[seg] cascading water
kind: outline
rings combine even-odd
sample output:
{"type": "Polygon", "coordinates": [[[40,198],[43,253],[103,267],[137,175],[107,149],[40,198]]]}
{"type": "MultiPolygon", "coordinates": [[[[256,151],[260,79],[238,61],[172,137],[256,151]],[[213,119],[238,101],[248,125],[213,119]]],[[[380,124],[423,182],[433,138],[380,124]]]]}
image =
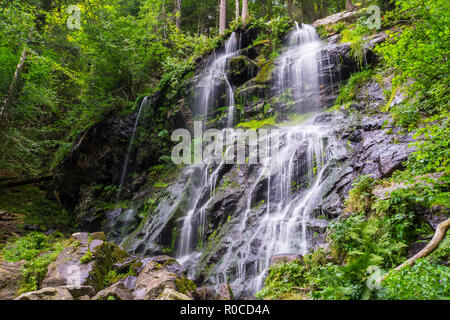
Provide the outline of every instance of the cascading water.
{"type": "Polygon", "coordinates": [[[297,106],[301,106],[295,111],[300,112],[309,112],[320,107],[319,65],[320,55],[323,45],[313,26],[302,24],[301,29],[296,22],[295,27],[289,36],[287,50],[279,57],[278,82],[275,86],[280,91],[280,95],[288,90],[293,96],[297,106]]]}
{"type": "Polygon", "coordinates": [[[200,82],[196,89],[196,102],[194,108],[196,112],[204,115],[204,120],[206,125],[208,118],[208,114],[217,107],[214,103],[219,99],[217,99],[222,82],[225,82],[226,91],[228,106],[228,126],[233,127],[233,121],[235,104],[234,97],[234,92],[225,72],[227,60],[237,55],[239,51],[237,35],[233,32],[230,37],[225,43],[225,49],[224,53],[217,56],[210,64],[202,75],[200,82]]]}
{"type": "MultiPolygon", "coordinates": [[[[228,232],[232,238],[216,263],[209,269],[206,281],[217,286],[229,282],[235,290],[253,295],[261,286],[272,256],[279,254],[306,254],[310,248],[311,228],[324,222],[311,216],[311,210],[318,199],[323,174],[329,160],[338,155],[340,151],[329,134],[330,128],[309,124],[288,127],[281,127],[259,141],[259,148],[267,152],[261,163],[247,166],[250,176],[241,188],[243,202],[241,211],[229,219],[236,221],[228,232]],[[264,194],[263,210],[258,209],[258,195],[264,194]],[[279,137],[280,147],[273,153],[271,146],[279,137]]],[[[148,224],[124,241],[130,251],[142,254],[153,252],[162,236],[163,230],[171,223],[172,231],[176,224],[180,229],[176,248],[177,260],[189,270],[189,275],[198,274],[201,259],[206,251],[198,243],[206,241],[204,233],[209,205],[213,200],[222,170],[228,165],[226,156],[217,164],[212,157],[206,157],[202,164],[188,166],[183,172],[181,181],[169,187],[167,192],[170,196],[157,207],[148,224]]],[[[321,110],[320,97],[320,55],[323,46],[313,27],[306,25],[296,26],[289,38],[288,46],[277,62],[277,82],[272,85],[281,94],[288,90],[294,97],[298,112],[307,112],[321,110]]],[[[225,81],[226,94],[229,108],[227,126],[233,128],[234,98],[233,89],[226,76],[225,69],[227,59],[237,54],[237,39],[234,33],[226,43],[224,54],[216,58],[202,75],[196,90],[195,110],[203,114],[206,128],[209,112],[220,106],[214,105],[221,81],[225,81]]],[[[232,129],[224,129],[223,134],[234,139],[241,133],[232,129]]]]}

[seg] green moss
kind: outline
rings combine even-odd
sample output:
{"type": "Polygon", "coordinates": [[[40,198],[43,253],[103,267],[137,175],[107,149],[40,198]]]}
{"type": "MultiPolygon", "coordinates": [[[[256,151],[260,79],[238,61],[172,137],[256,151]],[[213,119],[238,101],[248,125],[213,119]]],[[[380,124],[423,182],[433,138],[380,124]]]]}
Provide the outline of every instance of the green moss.
{"type": "Polygon", "coordinates": [[[362,87],[372,79],[374,73],[373,70],[368,69],[361,72],[355,73],[350,77],[347,83],[340,89],[340,93],[336,101],[336,106],[340,106],[345,104],[349,104],[356,99],[357,94],[362,87]]]}
{"type": "Polygon", "coordinates": [[[265,84],[270,82],[271,81],[273,72],[276,68],[273,60],[269,60],[265,65],[261,67],[260,71],[256,77],[251,80],[253,83],[260,84],[265,84]]]}
{"type": "Polygon", "coordinates": [[[94,257],[93,256],[93,255],[89,248],[86,253],[80,258],[80,261],[82,264],[86,264],[92,261],[94,257]]]}
{"type": "Polygon", "coordinates": [[[96,248],[94,254],[93,252],[94,257],[94,261],[90,275],[91,281],[91,285],[98,291],[103,289],[104,287],[105,278],[112,268],[113,265],[112,252],[110,245],[106,242],[105,242],[96,248]]]}
{"type": "Polygon", "coordinates": [[[121,249],[118,245],[114,244],[110,244],[112,248],[112,252],[111,255],[114,262],[114,263],[121,262],[122,262],[129,258],[131,256],[125,250],[121,249]]]}
{"type": "Polygon", "coordinates": [[[31,186],[26,186],[22,187],[18,187],[14,192],[0,192],[0,211],[4,210],[15,213],[23,214],[24,220],[25,223],[38,225],[47,228],[58,228],[63,230],[67,229],[72,230],[75,223],[74,216],[64,210],[55,202],[46,199],[46,192],[38,188],[31,186]]]}
{"type": "Polygon", "coordinates": [[[197,289],[195,283],[187,278],[181,277],[183,278],[178,278],[174,281],[178,292],[185,294],[191,293],[196,291],[197,289]]]}
{"type": "Polygon", "coordinates": [[[261,120],[253,120],[246,122],[241,123],[237,125],[238,128],[242,128],[254,130],[257,130],[261,128],[266,127],[275,126],[276,124],[276,119],[279,115],[275,115],[272,117],[261,120]]]}

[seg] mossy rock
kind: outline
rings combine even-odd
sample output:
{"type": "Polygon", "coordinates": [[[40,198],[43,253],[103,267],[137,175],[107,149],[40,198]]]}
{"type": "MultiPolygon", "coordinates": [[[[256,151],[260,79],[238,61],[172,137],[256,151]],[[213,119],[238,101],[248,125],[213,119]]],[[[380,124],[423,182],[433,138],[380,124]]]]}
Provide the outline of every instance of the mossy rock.
{"type": "Polygon", "coordinates": [[[259,70],[258,66],[251,60],[245,56],[241,55],[232,58],[227,61],[228,78],[231,84],[235,86],[239,86],[243,84],[257,75],[259,70]]]}
{"type": "Polygon", "coordinates": [[[191,294],[195,292],[196,292],[197,288],[194,282],[187,278],[182,277],[175,279],[175,284],[178,292],[182,293],[183,294],[191,294]]]}
{"type": "Polygon", "coordinates": [[[272,80],[273,71],[274,71],[276,67],[273,60],[271,60],[262,66],[259,72],[256,77],[249,81],[253,84],[269,84],[272,80]]]}
{"type": "Polygon", "coordinates": [[[49,265],[47,274],[42,284],[43,287],[53,287],[71,285],[91,286],[97,291],[102,290],[104,286],[104,279],[112,267],[114,262],[113,253],[115,246],[105,241],[99,239],[105,238],[103,233],[96,233],[92,234],[84,233],[77,233],[71,236],[71,244],[62,250],[54,262],[49,265]]]}
{"type": "Polygon", "coordinates": [[[119,246],[113,243],[109,245],[111,245],[112,251],[111,255],[114,263],[121,263],[128,259],[130,257],[129,253],[124,250],[119,246]]]}

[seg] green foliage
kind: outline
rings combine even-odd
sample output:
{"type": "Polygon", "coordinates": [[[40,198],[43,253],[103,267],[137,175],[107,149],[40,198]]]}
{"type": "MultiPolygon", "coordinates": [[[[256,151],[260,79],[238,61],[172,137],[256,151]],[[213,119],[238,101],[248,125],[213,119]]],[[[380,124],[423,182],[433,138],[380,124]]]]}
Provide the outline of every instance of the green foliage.
{"type": "Polygon", "coordinates": [[[392,114],[395,121],[401,126],[407,128],[411,130],[416,127],[420,119],[420,115],[419,111],[415,105],[411,103],[403,103],[398,105],[397,105],[391,110],[391,114],[392,114]]]}
{"type": "Polygon", "coordinates": [[[136,274],[133,269],[131,265],[127,273],[121,273],[114,269],[111,269],[106,275],[103,280],[103,283],[105,287],[107,287],[124,279],[128,276],[136,276],[136,274]]]}
{"type": "Polygon", "coordinates": [[[362,69],[365,63],[365,50],[364,45],[365,47],[364,37],[370,34],[370,30],[365,23],[364,18],[360,18],[354,26],[353,25],[346,29],[342,26],[339,27],[340,30],[342,30],[342,36],[341,43],[350,43],[351,49],[351,53],[358,64],[359,68],[362,69]]]}
{"type": "Polygon", "coordinates": [[[346,212],[353,213],[365,213],[370,209],[374,199],[372,193],[374,185],[374,180],[372,177],[365,175],[361,176],[354,182],[352,191],[351,189],[348,197],[346,200],[346,212]]]}
{"type": "Polygon", "coordinates": [[[57,233],[49,236],[36,232],[32,232],[14,241],[7,243],[4,248],[0,251],[1,256],[7,261],[12,262],[16,262],[22,260],[26,261],[22,269],[22,273],[19,288],[18,294],[30,291],[37,290],[45,277],[47,273],[48,265],[56,259],[57,255],[61,252],[64,247],[64,241],[57,233]]]}
{"type": "Polygon", "coordinates": [[[408,168],[416,174],[422,174],[436,172],[449,171],[449,165],[450,151],[448,137],[450,136],[449,113],[447,112],[425,120],[425,126],[417,130],[415,136],[417,140],[413,145],[416,149],[416,150],[410,157],[408,161],[408,168]]]}
{"type": "Polygon", "coordinates": [[[80,263],[82,264],[86,264],[92,261],[93,259],[94,258],[92,253],[90,249],[88,249],[86,253],[80,258],[80,263]]]}
{"type": "Polygon", "coordinates": [[[74,225],[74,217],[66,211],[60,208],[57,202],[46,199],[46,192],[36,187],[30,186],[25,186],[14,190],[3,193],[0,193],[0,209],[12,212],[19,213],[24,215],[24,222],[28,224],[35,224],[45,228],[56,227],[70,230],[74,225]]]}
{"type": "Polygon", "coordinates": [[[238,128],[242,128],[246,129],[257,130],[264,127],[271,126],[275,126],[276,124],[276,119],[278,115],[275,115],[272,117],[261,120],[253,120],[246,122],[241,123],[237,125],[238,128]]]}
{"type": "Polygon", "coordinates": [[[450,9],[448,1],[442,0],[396,0],[397,9],[386,16],[394,23],[400,20],[410,22],[395,31],[387,31],[390,35],[390,40],[378,46],[375,51],[384,57],[386,65],[394,70],[395,74],[394,85],[406,83],[410,79],[409,87],[411,92],[424,102],[420,106],[422,110],[432,113],[448,109],[449,93],[449,66],[448,50],[450,43],[449,16],[450,9]]]}
{"type": "Polygon", "coordinates": [[[441,245],[439,249],[429,257],[417,260],[413,266],[408,266],[399,271],[390,271],[382,284],[384,290],[380,294],[380,298],[394,300],[450,300],[450,268],[441,262],[442,258],[448,260],[450,252],[449,237],[441,245]]]}
{"type": "Polygon", "coordinates": [[[292,298],[293,293],[296,290],[292,287],[302,287],[305,283],[304,275],[305,271],[305,267],[300,262],[296,261],[291,263],[277,264],[271,267],[265,282],[265,287],[261,291],[257,293],[256,297],[260,299],[281,299],[292,298]]]}
{"type": "Polygon", "coordinates": [[[250,29],[255,29],[260,31],[258,38],[254,41],[254,45],[263,43],[267,45],[264,48],[263,53],[267,58],[272,59],[276,58],[278,55],[278,51],[282,45],[282,41],[283,37],[288,31],[292,29],[293,25],[289,18],[281,16],[282,17],[277,17],[268,21],[266,18],[262,18],[253,20],[250,29]]]}
{"type": "Polygon", "coordinates": [[[358,73],[354,73],[349,79],[346,85],[343,86],[340,90],[340,92],[335,104],[340,106],[350,102],[354,101],[358,92],[362,87],[365,84],[371,79],[373,75],[373,71],[371,69],[367,69],[358,73]]]}

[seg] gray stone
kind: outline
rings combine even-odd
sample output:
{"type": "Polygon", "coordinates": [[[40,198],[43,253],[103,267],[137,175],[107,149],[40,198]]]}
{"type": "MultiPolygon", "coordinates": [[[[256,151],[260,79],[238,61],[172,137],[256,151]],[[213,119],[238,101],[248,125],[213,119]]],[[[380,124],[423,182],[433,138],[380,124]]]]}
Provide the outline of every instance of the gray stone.
{"type": "Polygon", "coordinates": [[[68,289],[58,287],[55,287],[51,288],[44,288],[40,290],[26,293],[21,295],[15,299],[13,300],[74,300],[68,289]]]}
{"type": "Polygon", "coordinates": [[[0,259],[0,300],[9,300],[13,299],[16,295],[17,291],[19,288],[19,284],[21,277],[21,270],[25,263],[25,261],[13,262],[8,262],[0,259]]]}

